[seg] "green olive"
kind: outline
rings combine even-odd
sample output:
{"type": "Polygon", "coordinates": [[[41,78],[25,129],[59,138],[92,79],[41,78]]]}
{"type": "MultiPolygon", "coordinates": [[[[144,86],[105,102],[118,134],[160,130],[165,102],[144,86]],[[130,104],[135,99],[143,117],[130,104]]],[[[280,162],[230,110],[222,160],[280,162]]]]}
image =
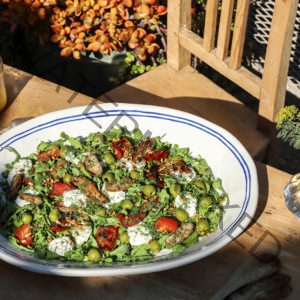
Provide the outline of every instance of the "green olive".
{"type": "Polygon", "coordinates": [[[138,180],[140,176],[140,173],[138,171],[134,170],[133,170],[131,171],[130,172],[130,177],[133,179],[138,180]]]}
{"type": "Polygon", "coordinates": [[[94,262],[99,262],[102,256],[99,250],[95,248],[92,248],[88,251],[87,256],[89,261],[94,262]]]}
{"type": "Polygon", "coordinates": [[[115,164],[115,158],[113,154],[108,152],[103,155],[103,160],[104,160],[106,164],[111,165],[115,164]]]}
{"type": "Polygon", "coordinates": [[[114,175],[111,173],[105,173],[102,177],[103,182],[110,182],[114,180],[114,175]]]}
{"type": "Polygon", "coordinates": [[[122,232],[121,234],[120,232],[119,238],[121,242],[121,243],[128,244],[129,244],[130,241],[129,236],[127,232],[122,232]]]}
{"type": "Polygon", "coordinates": [[[65,158],[68,153],[68,149],[70,148],[66,145],[62,145],[64,146],[61,146],[59,153],[60,157],[65,158]]]}
{"type": "Polygon", "coordinates": [[[179,222],[183,222],[187,220],[189,216],[189,215],[186,210],[185,210],[181,208],[177,208],[175,212],[175,216],[176,218],[179,222]]]}
{"type": "Polygon", "coordinates": [[[19,218],[15,218],[13,221],[14,226],[17,227],[21,226],[23,224],[22,217],[17,217],[19,218]]]}
{"type": "Polygon", "coordinates": [[[104,142],[105,138],[102,134],[95,134],[92,141],[95,143],[99,144],[103,142],[104,142]]]}
{"type": "Polygon", "coordinates": [[[131,210],[134,206],[133,202],[131,200],[127,199],[125,199],[122,203],[122,209],[131,210]]]}
{"type": "Polygon", "coordinates": [[[198,234],[202,234],[203,232],[208,230],[210,227],[209,221],[206,219],[202,219],[198,221],[196,225],[196,230],[198,234]]]}
{"type": "Polygon", "coordinates": [[[207,197],[203,197],[200,201],[200,206],[204,208],[206,208],[212,205],[212,198],[208,196],[207,197]]]}
{"type": "Polygon", "coordinates": [[[148,197],[154,196],[156,193],[156,189],[154,185],[148,184],[144,186],[142,190],[143,194],[148,197]]]}
{"type": "Polygon", "coordinates": [[[106,211],[105,208],[101,207],[97,209],[96,209],[94,213],[95,215],[104,217],[106,215],[106,211]]]}
{"type": "Polygon", "coordinates": [[[31,214],[27,213],[26,213],[22,215],[22,220],[23,224],[30,224],[33,218],[31,214]]]}
{"type": "Polygon", "coordinates": [[[65,175],[64,173],[63,180],[65,183],[70,183],[72,179],[72,175],[68,173],[66,173],[65,175]]]}
{"type": "Polygon", "coordinates": [[[59,210],[56,208],[54,208],[54,210],[53,208],[49,214],[49,218],[51,222],[55,222],[60,219],[61,215],[59,210]]]}
{"type": "Polygon", "coordinates": [[[205,190],[206,186],[204,182],[201,180],[197,179],[197,180],[193,182],[193,184],[203,190],[205,190]]]}
{"type": "Polygon", "coordinates": [[[176,184],[171,184],[169,188],[169,191],[171,195],[175,198],[177,197],[175,196],[178,196],[181,191],[181,187],[180,184],[174,183],[176,184]]]}
{"type": "Polygon", "coordinates": [[[160,252],[161,248],[161,247],[158,241],[156,240],[152,240],[149,244],[150,250],[152,253],[156,253],[160,252]]]}

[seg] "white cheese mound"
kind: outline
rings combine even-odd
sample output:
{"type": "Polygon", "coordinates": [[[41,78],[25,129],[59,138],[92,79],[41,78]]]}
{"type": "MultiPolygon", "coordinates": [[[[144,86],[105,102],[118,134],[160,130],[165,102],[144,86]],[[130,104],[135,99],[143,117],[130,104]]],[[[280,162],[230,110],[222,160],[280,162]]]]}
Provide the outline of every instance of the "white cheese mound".
{"type": "Polygon", "coordinates": [[[125,199],[126,193],[125,191],[115,191],[117,192],[108,191],[105,189],[105,185],[107,184],[103,184],[102,188],[102,192],[107,195],[109,199],[109,203],[107,203],[103,206],[107,207],[111,206],[110,205],[119,203],[120,202],[125,199]]]}
{"type": "Polygon", "coordinates": [[[82,162],[83,162],[87,154],[88,153],[83,153],[79,155],[75,156],[76,155],[72,152],[71,151],[67,152],[67,153],[65,157],[66,160],[76,165],[77,165],[82,162]]]}
{"type": "Polygon", "coordinates": [[[86,204],[87,199],[85,195],[82,191],[78,189],[73,189],[75,190],[69,190],[64,192],[63,195],[63,205],[66,207],[76,206],[80,207],[84,207],[86,204]]]}
{"type": "Polygon", "coordinates": [[[32,167],[32,161],[29,159],[21,159],[15,163],[8,176],[8,180],[7,178],[8,184],[11,184],[12,180],[14,176],[14,175],[19,174],[27,174],[27,173],[32,167]]]}
{"type": "Polygon", "coordinates": [[[73,243],[70,237],[66,236],[62,236],[64,237],[59,237],[52,240],[48,245],[48,250],[55,253],[60,256],[64,256],[66,252],[68,252],[72,250],[73,248],[73,243]]]}
{"type": "Polygon", "coordinates": [[[187,192],[181,192],[175,199],[174,204],[176,208],[181,208],[185,210],[189,215],[191,217],[193,217],[197,211],[198,200],[196,198],[192,197],[191,193],[187,192]]]}
{"type": "Polygon", "coordinates": [[[135,170],[137,170],[145,166],[145,162],[146,161],[142,160],[138,162],[133,162],[133,161],[122,158],[120,160],[120,164],[125,166],[126,169],[130,171],[135,170]]]}
{"type": "Polygon", "coordinates": [[[176,172],[172,173],[172,176],[176,178],[178,181],[191,182],[194,178],[195,180],[196,175],[197,175],[195,170],[191,167],[188,168],[192,171],[190,173],[184,172],[176,172]]]}
{"type": "Polygon", "coordinates": [[[138,224],[130,227],[127,230],[129,236],[129,240],[131,245],[135,246],[148,243],[152,238],[151,233],[150,235],[149,230],[142,222],[138,224]]]}
{"type": "Polygon", "coordinates": [[[72,237],[73,236],[75,240],[77,245],[80,245],[86,242],[89,238],[92,232],[92,230],[91,226],[85,225],[83,225],[79,227],[74,229],[72,233],[72,237]]]}
{"type": "MultiPolygon", "coordinates": [[[[87,154],[88,153],[81,153],[81,154],[76,156],[73,151],[69,150],[66,154],[64,158],[68,161],[76,165],[77,165],[81,162],[83,162],[87,154]]],[[[69,146],[71,145],[69,141],[65,141],[64,144],[65,146],[69,146]]]]}

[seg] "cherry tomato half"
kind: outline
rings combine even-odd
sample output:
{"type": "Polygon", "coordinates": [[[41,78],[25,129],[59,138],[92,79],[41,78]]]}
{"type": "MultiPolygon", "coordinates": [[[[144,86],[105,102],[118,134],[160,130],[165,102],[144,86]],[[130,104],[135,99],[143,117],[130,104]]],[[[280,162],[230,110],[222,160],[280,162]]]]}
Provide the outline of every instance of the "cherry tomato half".
{"type": "Polygon", "coordinates": [[[159,217],[155,222],[155,227],[158,232],[164,232],[166,231],[170,233],[175,231],[179,226],[179,225],[178,221],[172,218],[168,217],[159,217]]]}
{"type": "Polygon", "coordinates": [[[39,152],[37,156],[37,159],[42,162],[46,162],[49,158],[48,154],[44,151],[40,152],[39,152]]]}
{"type": "Polygon", "coordinates": [[[57,182],[53,184],[51,189],[50,194],[51,197],[58,196],[62,196],[65,191],[72,190],[75,188],[74,186],[68,183],[62,182],[57,182]]]}
{"type": "Polygon", "coordinates": [[[104,251],[111,251],[115,248],[117,239],[118,239],[118,228],[117,228],[113,226],[104,226],[106,227],[102,227],[98,228],[97,232],[96,232],[95,236],[99,249],[103,250],[104,251]]]}
{"type": "Polygon", "coordinates": [[[168,157],[168,154],[166,150],[162,149],[161,149],[159,150],[158,150],[152,153],[146,153],[144,157],[147,160],[151,160],[149,161],[155,160],[159,160],[164,159],[168,157]]]}
{"type": "Polygon", "coordinates": [[[58,146],[54,146],[49,149],[50,150],[44,151],[38,152],[37,159],[43,162],[47,161],[47,160],[60,157],[60,148],[58,146]]]}
{"type": "Polygon", "coordinates": [[[112,142],[112,146],[114,151],[115,156],[119,159],[123,157],[125,152],[131,145],[130,141],[126,138],[124,137],[122,137],[117,139],[112,142]]]}
{"type": "Polygon", "coordinates": [[[16,228],[16,229],[14,232],[14,237],[18,239],[19,244],[26,247],[32,245],[33,243],[33,236],[31,228],[32,227],[28,224],[24,224],[20,226],[16,228]]]}
{"type": "Polygon", "coordinates": [[[53,225],[52,227],[51,225],[49,229],[54,232],[62,232],[66,230],[66,228],[61,227],[53,225]]]}
{"type": "Polygon", "coordinates": [[[118,214],[117,217],[120,222],[121,223],[123,227],[127,228],[138,224],[139,223],[146,217],[146,213],[139,213],[132,215],[118,214]]]}

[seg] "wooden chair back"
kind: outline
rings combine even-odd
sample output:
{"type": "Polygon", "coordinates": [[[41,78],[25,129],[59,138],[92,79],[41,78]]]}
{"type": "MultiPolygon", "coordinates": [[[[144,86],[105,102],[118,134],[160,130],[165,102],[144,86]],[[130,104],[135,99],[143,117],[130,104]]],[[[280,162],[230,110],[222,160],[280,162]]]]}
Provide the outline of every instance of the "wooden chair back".
{"type": "Polygon", "coordinates": [[[283,107],[285,102],[287,78],[293,32],[297,10],[298,0],[275,0],[274,9],[264,64],[262,78],[241,65],[249,12],[250,0],[221,0],[221,11],[219,0],[207,0],[204,31],[203,38],[191,31],[191,0],[169,0],[168,5],[168,39],[167,62],[173,69],[179,70],[186,66],[191,64],[191,53],[259,100],[258,119],[258,126],[261,131],[268,134],[271,130],[270,126],[274,121],[277,112],[283,107]]]}

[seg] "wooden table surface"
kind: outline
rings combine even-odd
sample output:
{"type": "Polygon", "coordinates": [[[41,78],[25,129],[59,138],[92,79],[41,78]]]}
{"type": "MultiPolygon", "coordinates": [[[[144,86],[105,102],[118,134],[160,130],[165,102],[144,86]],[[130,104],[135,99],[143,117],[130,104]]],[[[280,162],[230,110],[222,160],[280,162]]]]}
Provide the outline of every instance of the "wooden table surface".
{"type": "MultiPolygon", "coordinates": [[[[267,252],[277,255],[282,265],[280,272],[291,276],[291,283],[292,291],[286,299],[298,299],[300,294],[300,223],[286,208],[284,204],[283,190],[291,175],[256,161],[259,184],[259,199],[257,211],[249,227],[237,238],[220,250],[208,257],[185,266],[166,271],[142,275],[81,278],[61,277],[38,274],[19,269],[4,262],[0,262],[0,298],[17,299],[155,299],[209,299],[228,279],[234,270],[248,258],[253,257],[259,252],[267,252]]],[[[6,70],[10,77],[8,83],[9,104],[7,108],[0,116],[0,129],[8,127],[11,121],[18,118],[33,117],[59,109],[81,105],[88,105],[92,103],[93,99],[36,77],[7,67],[6,70]]]]}

